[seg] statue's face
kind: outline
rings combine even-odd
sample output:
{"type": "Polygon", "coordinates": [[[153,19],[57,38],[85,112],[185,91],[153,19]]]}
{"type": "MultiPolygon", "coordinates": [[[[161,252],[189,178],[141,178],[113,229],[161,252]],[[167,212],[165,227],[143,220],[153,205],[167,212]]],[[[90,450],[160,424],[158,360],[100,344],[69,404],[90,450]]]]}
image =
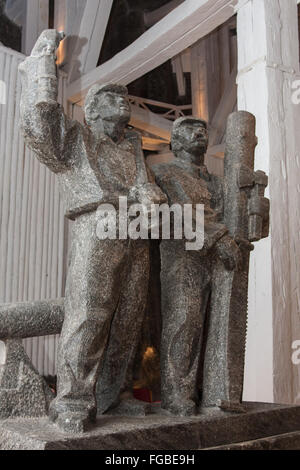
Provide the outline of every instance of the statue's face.
{"type": "Polygon", "coordinates": [[[187,122],[182,128],[180,134],[180,140],[184,150],[191,154],[196,155],[202,155],[206,153],[208,145],[208,132],[206,128],[199,122],[187,122]]]}
{"type": "Polygon", "coordinates": [[[130,106],[128,98],[126,96],[117,94],[112,92],[106,92],[100,94],[98,98],[96,106],[99,107],[99,114],[100,118],[104,121],[116,122],[116,123],[120,122],[128,124],[130,120],[131,114],[130,106]]]}

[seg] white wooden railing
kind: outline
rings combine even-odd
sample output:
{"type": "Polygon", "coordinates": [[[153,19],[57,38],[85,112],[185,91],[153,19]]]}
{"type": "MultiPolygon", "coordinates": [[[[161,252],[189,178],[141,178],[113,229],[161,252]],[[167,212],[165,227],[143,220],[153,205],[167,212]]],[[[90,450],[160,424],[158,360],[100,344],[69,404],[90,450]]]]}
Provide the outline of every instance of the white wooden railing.
{"type": "Polygon", "coordinates": [[[186,105],[178,106],[163,102],[147,99],[130,95],[129,100],[131,104],[143,109],[154,112],[158,115],[166,119],[173,121],[181,117],[192,114],[192,105],[186,105]],[[166,109],[166,112],[161,112],[155,111],[155,108],[162,109],[166,109]]]}

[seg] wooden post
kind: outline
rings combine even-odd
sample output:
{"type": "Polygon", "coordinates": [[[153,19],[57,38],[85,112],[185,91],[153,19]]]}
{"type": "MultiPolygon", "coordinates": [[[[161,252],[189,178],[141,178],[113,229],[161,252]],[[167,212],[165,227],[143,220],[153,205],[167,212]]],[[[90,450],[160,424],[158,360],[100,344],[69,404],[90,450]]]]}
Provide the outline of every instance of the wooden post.
{"type": "Polygon", "coordinates": [[[207,38],[203,38],[197,43],[191,47],[191,72],[192,94],[193,115],[202,119],[208,122],[210,117],[209,110],[208,96],[209,90],[207,65],[206,61],[207,57],[207,38]]]}
{"type": "MultiPolygon", "coordinates": [[[[229,25],[228,21],[223,27],[210,33],[209,35],[199,41],[191,47],[191,75],[192,93],[193,115],[201,118],[211,123],[218,109],[222,95],[224,100],[228,101],[226,97],[228,90],[226,90],[230,82],[231,68],[230,37],[229,25]]],[[[230,105],[227,114],[221,117],[222,122],[224,122],[224,129],[226,124],[226,119],[233,110],[233,106],[230,105]]],[[[230,92],[234,97],[235,92],[234,87],[230,85],[230,92]]],[[[213,140],[212,146],[221,142],[213,140]]],[[[234,74],[231,76],[235,79],[234,74]]]]}
{"type": "Polygon", "coordinates": [[[48,29],[49,25],[49,0],[27,0],[26,5],[26,19],[25,26],[22,37],[22,52],[26,55],[30,55],[32,49],[37,39],[43,30],[48,29]]]}
{"type": "Polygon", "coordinates": [[[238,35],[238,108],[253,113],[257,119],[258,145],[256,155],[256,167],[269,173],[269,188],[271,203],[271,236],[258,244],[251,260],[249,296],[249,311],[248,340],[246,358],[245,393],[244,398],[248,400],[294,403],[300,402],[300,371],[292,363],[292,341],[300,339],[300,273],[297,267],[300,257],[300,219],[299,215],[300,201],[300,152],[299,133],[300,119],[299,106],[293,105],[291,85],[299,73],[299,51],[297,13],[297,0],[240,0],[238,7],[237,29],[238,35]]]}

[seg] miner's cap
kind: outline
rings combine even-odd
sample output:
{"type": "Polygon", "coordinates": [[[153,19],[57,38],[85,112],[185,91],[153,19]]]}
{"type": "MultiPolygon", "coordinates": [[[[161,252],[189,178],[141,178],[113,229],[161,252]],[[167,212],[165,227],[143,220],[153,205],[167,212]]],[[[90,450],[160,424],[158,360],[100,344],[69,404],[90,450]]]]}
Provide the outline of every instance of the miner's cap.
{"type": "Polygon", "coordinates": [[[207,122],[199,118],[198,118],[191,116],[186,116],[184,117],[178,118],[174,123],[172,133],[176,132],[179,128],[187,124],[196,124],[205,128],[206,130],[207,128],[207,122]]]}
{"type": "Polygon", "coordinates": [[[110,83],[108,84],[96,84],[91,87],[88,92],[86,98],[86,103],[92,98],[96,95],[101,95],[102,93],[106,93],[108,92],[117,94],[123,96],[128,96],[128,92],[127,87],[117,84],[110,83]]]}

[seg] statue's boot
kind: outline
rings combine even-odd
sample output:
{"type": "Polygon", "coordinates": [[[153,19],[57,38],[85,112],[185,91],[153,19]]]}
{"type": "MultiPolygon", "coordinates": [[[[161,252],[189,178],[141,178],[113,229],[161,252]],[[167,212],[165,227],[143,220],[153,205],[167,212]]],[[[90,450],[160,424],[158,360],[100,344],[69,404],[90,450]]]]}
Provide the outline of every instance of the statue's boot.
{"type": "Polygon", "coordinates": [[[165,414],[175,416],[194,416],[198,414],[197,406],[193,400],[183,399],[179,399],[177,398],[172,401],[167,405],[163,405],[161,409],[162,413],[165,414]]]}
{"type": "Polygon", "coordinates": [[[53,400],[50,406],[49,413],[49,419],[59,427],[63,431],[69,433],[83,433],[87,431],[96,421],[96,409],[95,407],[88,409],[83,409],[76,406],[70,407],[70,403],[66,406],[53,400]]]}
{"type": "Polygon", "coordinates": [[[112,415],[135,416],[145,416],[151,413],[151,403],[144,402],[135,398],[132,393],[129,391],[121,394],[117,402],[116,402],[107,410],[105,414],[112,415]]]}
{"type": "Polygon", "coordinates": [[[162,266],[161,276],[162,292],[162,312],[161,359],[161,385],[162,409],[173,415],[182,416],[198,415],[197,405],[199,400],[198,384],[199,380],[199,366],[201,362],[203,343],[204,326],[211,285],[211,261],[209,257],[205,258],[199,256],[198,252],[185,251],[185,242],[178,240],[163,241],[160,246],[162,266]]]}

